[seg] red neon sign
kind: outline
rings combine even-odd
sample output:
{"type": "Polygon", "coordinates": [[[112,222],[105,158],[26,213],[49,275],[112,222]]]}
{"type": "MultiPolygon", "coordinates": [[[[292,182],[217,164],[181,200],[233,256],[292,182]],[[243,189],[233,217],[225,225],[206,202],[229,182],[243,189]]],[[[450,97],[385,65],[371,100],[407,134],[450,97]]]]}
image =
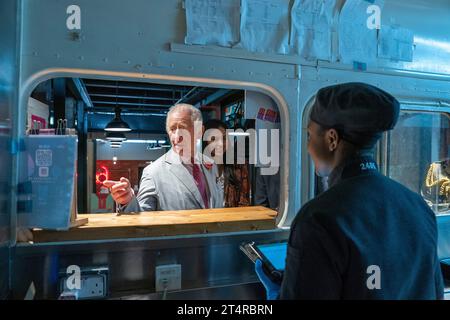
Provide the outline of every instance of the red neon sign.
{"type": "Polygon", "coordinates": [[[109,172],[108,168],[104,166],[100,166],[100,170],[97,170],[96,177],[96,184],[104,184],[102,183],[106,180],[109,180],[109,172]]]}

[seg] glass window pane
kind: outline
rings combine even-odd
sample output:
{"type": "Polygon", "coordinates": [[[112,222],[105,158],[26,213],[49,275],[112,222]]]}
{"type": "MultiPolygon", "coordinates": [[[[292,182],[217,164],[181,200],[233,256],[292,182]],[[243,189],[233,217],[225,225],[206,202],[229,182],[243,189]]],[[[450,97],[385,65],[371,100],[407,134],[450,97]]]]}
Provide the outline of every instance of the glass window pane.
{"type": "Polygon", "coordinates": [[[387,172],[390,177],[398,181],[415,192],[421,194],[436,214],[445,213],[450,213],[450,168],[449,164],[450,120],[448,113],[402,111],[397,126],[389,135],[389,144],[387,161],[387,172]]]}

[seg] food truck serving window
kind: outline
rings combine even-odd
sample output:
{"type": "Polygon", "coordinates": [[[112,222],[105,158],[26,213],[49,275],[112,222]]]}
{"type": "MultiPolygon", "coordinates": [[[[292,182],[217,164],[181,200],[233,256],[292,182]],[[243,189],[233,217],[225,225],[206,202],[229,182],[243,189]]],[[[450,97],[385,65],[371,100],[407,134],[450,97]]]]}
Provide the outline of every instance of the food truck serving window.
{"type": "Polygon", "coordinates": [[[447,112],[431,112],[404,109],[401,113],[397,124],[394,130],[386,135],[385,140],[386,144],[384,161],[382,161],[382,169],[387,175],[403,184],[415,192],[420,193],[436,214],[443,214],[450,213],[450,118],[447,112]]]}
{"type": "Polygon", "coordinates": [[[202,87],[195,86],[76,78],[62,78],[45,81],[34,90],[29,100],[26,137],[21,170],[21,193],[23,201],[19,203],[18,222],[21,227],[34,229],[35,241],[81,240],[172,235],[199,233],[258,230],[274,228],[280,205],[281,122],[278,107],[273,99],[264,94],[251,90],[202,87]],[[184,163],[185,155],[191,151],[196,163],[184,163]],[[168,114],[171,106],[183,104],[179,111],[168,114]]]}

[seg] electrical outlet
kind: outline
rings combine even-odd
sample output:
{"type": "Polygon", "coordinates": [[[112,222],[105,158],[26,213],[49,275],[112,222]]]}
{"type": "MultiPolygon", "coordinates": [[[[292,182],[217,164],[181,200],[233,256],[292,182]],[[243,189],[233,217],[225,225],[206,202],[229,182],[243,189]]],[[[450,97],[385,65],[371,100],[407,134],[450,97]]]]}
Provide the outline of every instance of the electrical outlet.
{"type": "Polygon", "coordinates": [[[156,291],[158,292],[166,290],[168,291],[179,290],[181,289],[181,264],[172,264],[170,265],[161,265],[156,267],[155,272],[155,283],[156,291]]]}
{"type": "MultiPolygon", "coordinates": [[[[76,290],[77,295],[77,299],[86,299],[103,298],[106,294],[105,290],[106,284],[105,277],[102,275],[81,275],[81,288],[78,290],[76,290]]],[[[67,292],[74,291],[68,289],[64,280],[62,284],[63,288],[63,292],[67,292]]]]}
{"type": "Polygon", "coordinates": [[[59,280],[60,286],[60,299],[92,299],[105,298],[108,293],[108,273],[109,271],[107,267],[88,267],[86,268],[80,268],[80,273],[77,275],[71,274],[67,274],[67,271],[63,270],[61,271],[59,280]],[[79,284],[81,286],[77,289],[69,289],[67,284],[69,277],[79,276],[79,284]]]}

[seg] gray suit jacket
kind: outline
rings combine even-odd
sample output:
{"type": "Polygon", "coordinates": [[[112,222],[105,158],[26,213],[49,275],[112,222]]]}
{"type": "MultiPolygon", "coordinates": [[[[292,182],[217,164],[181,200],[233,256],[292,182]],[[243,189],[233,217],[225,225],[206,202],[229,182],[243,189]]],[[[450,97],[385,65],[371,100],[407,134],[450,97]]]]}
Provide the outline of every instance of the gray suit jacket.
{"type": "MultiPolygon", "coordinates": [[[[201,195],[190,172],[181,162],[179,155],[171,149],[169,151],[144,169],[141,179],[139,191],[136,197],[133,198],[127,206],[118,206],[118,212],[136,212],[160,210],[176,210],[199,209],[205,208],[201,195]]],[[[200,166],[204,174],[210,196],[209,203],[209,208],[218,208],[223,207],[223,194],[218,185],[216,179],[218,172],[217,165],[209,158],[203,156],[204,161],[213,164],[208,170],[202,163],[200,166]]]]}

